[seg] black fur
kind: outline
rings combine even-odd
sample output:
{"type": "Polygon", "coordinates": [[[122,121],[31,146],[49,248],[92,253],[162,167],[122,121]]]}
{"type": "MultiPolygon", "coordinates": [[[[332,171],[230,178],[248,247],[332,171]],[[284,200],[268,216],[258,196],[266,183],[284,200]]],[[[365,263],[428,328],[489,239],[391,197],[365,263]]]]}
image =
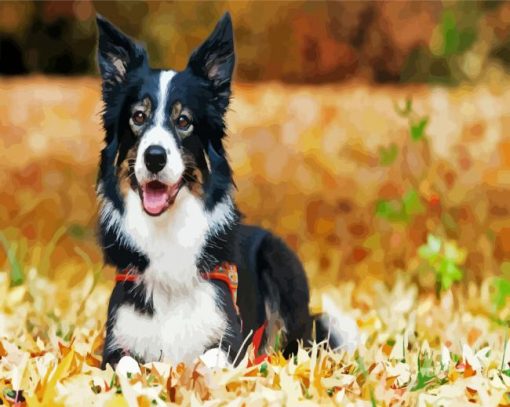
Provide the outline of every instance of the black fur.
{"type": "MultiPolygon", "coordinates": [[[[238,304],[242,315],[238,316],[227,286],[220,281],[209,281],[220,294],[222,311],[230,329],[219,345],[228,353],[231,361],[240,353],[238,361],[247,347],[241,348],[244,339],[266,321],[266,307],[280,315],[284,322],[287,341],[286,356],[296,352],[298,340],[308,341],[311,337],[313,319],[308,312],[309,296],[307,280],[302,266],[296,255],[278,238],[263,229],[242,225],[240,213],[235,209],[233,219],[220,232],[209,236],[196,265],[199,272],[207,272],[220,262],[237,263],[239,272],[238,304]]],[[[116,267],[119,271],[130,268],[141,274],[150,266],[150,260],[146,254],[137,249],[112,221],[113,216],[122,217],[125,209],[124,198],[120,189],[119,174],[123,166],[128,168],[131,189],[139,188],[131,164],[128,160],[129,152],[139,144],[128,124],[131,106],[144,98],[150,98],[153,110],[157,108],[157,99],[153,97],[157,90],[160,71],[150,68],[145,50],[99,15],[97,21],[99,30],[98,57],[103,83],[105,146],[101,154],[98,179],[98,190],[103,206],[111,210],[99,222],[99,240],[103,250],[105,262],[116,267]]],[[[182,153],[190,157],[202,177],[204,208],[210,212],[232,192],[234,186],[231,170],[222,141],[226,131],[224,117],[231,95],[231,82],[235,61],[231,17],[226,13],[207,40],[193,52],[185,70],[172,77],[166,111],[170,111],[179,102],[193,113],[193,135],[182,139],[175,135],[179,133],[172,121],[165,123],[182,153]]],[[[142,283],[122,282],[117,283],[110,299],[103,365],[116,363],[128,349],[112,349],[112,329],[117,310],[123,304],[132,304],[138,312],[151,316],[155,311],[151,300],[146,301],[146,289],[142,283]]],[[[196,181],[192,175],[186,175],[184,189],[196,181]]],[[[323,335],[325,329],[318,329],[323,335]]]]}
{"type": "MultiPolygon", "coordinates": [[[[222,118],[228,106],[229,100],[231,94],[231,80],[234,69],[235,61],[232,24],[230,15],[227,13],[220,19],[213,32],[203,44],[192,53],[187,67],[197,76],[207,79],[214,93],[215,107],[222,118]]],[[[224,135],[221,133],[220,138],[224,135]]]]}

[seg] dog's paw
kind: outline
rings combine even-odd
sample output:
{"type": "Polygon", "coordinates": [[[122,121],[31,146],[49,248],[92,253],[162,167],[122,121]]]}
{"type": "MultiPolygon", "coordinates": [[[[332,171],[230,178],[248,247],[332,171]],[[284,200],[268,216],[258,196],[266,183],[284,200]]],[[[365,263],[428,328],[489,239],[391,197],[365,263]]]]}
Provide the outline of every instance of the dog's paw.
{"type": "Polygon", "coordinates": [[[204,363],[204,365],[210,369],[217,368],[223,368],[229,366],[229,362],[227,356],[224,351],[220,348],[214,348],[207,351],[200,356],[200,360],[204,363]]]}
{"type": "Polygon", "coordinates": [[[116,375],[127,377],[131,375],[140,374],[141,372],[138,362],[130,356],[123,356],[119,361],[115,369],[116,375]]]}

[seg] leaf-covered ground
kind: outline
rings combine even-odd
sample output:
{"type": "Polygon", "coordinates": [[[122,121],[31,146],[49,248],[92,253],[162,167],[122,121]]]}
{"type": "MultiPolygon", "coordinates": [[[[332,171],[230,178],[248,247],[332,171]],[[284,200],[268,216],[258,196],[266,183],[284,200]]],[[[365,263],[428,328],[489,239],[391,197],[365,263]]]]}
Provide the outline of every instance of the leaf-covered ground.
{"type": "MultiPolygon", "coordinates": [[[[172,366],[162,363],[152,363],[140,366],[139,373],[129,365],[116,374],[110,369],[103,371],[98,368],[107,301],[111,284],[96,284],[92,271],[71,286],[65,281],[51,281],[30,270],[25,284],[10,289],[8,273],[0,273],[0,329],[3,334],[0,343],[0,383],[4,404],[25,399],[30,406],[47,405],[164,405],[171,402],[197,405],[202,402],[212,405],[314,405],[318,404],[339,405],[463,405],[469,402],[485,405],[510,405],[510,346],[507,341],[506,330],[490,318],[488,285],[470,285],[463,295],[449,291],[439,300],[433,295],[418,295],[415,287],[400,276],[391,290],[378,281],[369,287],[358,287],[352,283],[344,283],[326,292],[356,322],[360,330],[360,345],[353,353],[333,352],[316,345],[307,350],[301,349],[293,360],[287,361],[277,352],[271,354],[268,361],[251,367],[245,359],[238,368],[208,369],[200,361],[191,366],[172,366]]],[[[320,292],[315,292],[315,305],[320,303],[320,292]]]]}
{"type": "Polygon", "coordinates": [[[503,131],[510,122],[510,92],[501,83],[454,89],[413,87],[395,88],[352,84],[318,88],[270,84],[237,86],[230,122],[229,150],[239,189],[237,199],[248,220],[276,230],[301,255],[313,289],[312,310],[320,311],[323,295],[332,300],[359,329],[358,346],[353,352],[331,352],[319,344],[302,350],[289,362],[274,351],[266,362],[253,366],[246,359],[236,368],[208,370],[201,362],[185,367],[158,363],[141,366],[123,364],[119,372],[98,370],[108,298],[113,285],[111,269],[103,268],[94,233],[96,211],[94,189],[98,153],[101,146],[99,83],[96,79],[35,78],[0,81],[3,102],[0,106],[0,248],[0,398],[4,404],[52,405],[144,405],[174,403],[221,405],[339,404],[374,405],[510,405],[510,347],[507,342],[509,309],[510,207],[509,193],[510,145],[503,131]]]}

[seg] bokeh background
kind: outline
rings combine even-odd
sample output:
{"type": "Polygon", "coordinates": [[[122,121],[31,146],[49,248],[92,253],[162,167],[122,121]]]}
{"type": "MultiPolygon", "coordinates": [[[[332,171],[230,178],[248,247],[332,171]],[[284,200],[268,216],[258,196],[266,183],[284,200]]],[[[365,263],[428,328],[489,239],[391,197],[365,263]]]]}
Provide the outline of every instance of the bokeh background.
{"type": "Polygon", "coordinates": [[[262,406],[262,399],[295,406],[300,401],[332,405],[363,400],[366,405],[510,405],[510,85],[510,3],[501,1],[294,2],[180,2],[0,1],[0,404],[10,405],[24,397],[32,405],[102,405],[126,405],[122,396],[138,395],[140,406],[169,400],[190,404],[195,398],[262,406]],[[108,299],[113,285],[113,270],[104,268],[95,236],[97,209],[94,188],[102,143],[100,83],[96,67],[96,10],[147,46],[154,66],[182,69],[191,50],[203,40],[226,9],[233,15],[237,56],[233,103],[228,114],[228,149],[238,187],[236,199],[248,222],[260,224],[279,233],[302,258],[313,289],[311,310],[319,312],[324,293],[340,310],[341,325],[349,334],[345,342],[359,344],[355,354],[300,352],[299,361],[288,363],[277,356],[253,370],[224,371],[221,385],[207,387],[201,375],[184,380],[178,367],[169,374],[169,364],[148,368],[128,382],[120,382],[111,370],[99,370],[108,299]]]}
{"type": "MultiPolygon", "coordinates": [[[[13,285],[23,281],[31,267],[52,278],[77,278],[102,260],[95,239],[96,206],[94,188],[99,152],[102,147],[100,84],[95,63],[96,40],[95,11],[104,15],[126,32],[147,45],[153,66],[183,69],[189,54],[207,35],[223,12],[229,9],[234,19],[237,61],[233,104],[228,115],[229,134],[228,149],[239,189],[236,198],[248,221],[265,226],[280,234],[301,256],[313,285],[318,287],[348,279],[390,279],[402,271],[426,290],[461,279],[478,282],[488,275],[504,276],[510,257],[510,85],[510,3],[499,1],[442,2],[435,1],[367,2],[111,2],[68,1],[0,2],[0,190],[1,268],[8,271],[13,285]]],[[[111,277],[108,269],[100,275],[111,277]]]]}

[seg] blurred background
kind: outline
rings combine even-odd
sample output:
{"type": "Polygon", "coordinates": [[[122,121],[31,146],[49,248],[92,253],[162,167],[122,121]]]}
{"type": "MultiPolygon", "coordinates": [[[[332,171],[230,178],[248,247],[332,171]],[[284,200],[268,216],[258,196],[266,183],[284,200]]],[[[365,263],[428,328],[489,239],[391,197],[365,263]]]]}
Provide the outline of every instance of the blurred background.
{"type": "MultiPolygon", "coordinates": [[[[399,271],[426,290],[447,288],[461,280],[478,282],[488,276],[498,276],[504,282],[510,269],[510,89],[510,3],[501,1],[295,2],[174,2],[4,1],[0,3],[0,217],[0,268],[10,273],[11,284],[21,284],[32,268],[50,278],[75,279],[91,268],[100,267],[101,256],[95,240],[96,206],[94,188],[99,152],[102,147],[100,84],[96,67],[96,10],[148,47],[153,67],[184,68],[190,52],[206,37],[224,11],[231,11],[235,32],[237,65],[233,104],[228,115],[229,133],[228,148],[238,187],[237,200],[248,222],[258,223],[279,233],[302,257],[313,286],[319,287],[350,279],[362,282],[372,279],[390,280],[399,271]]],[[[510,296],[510,282],[502,288],[510,296]]]]}

